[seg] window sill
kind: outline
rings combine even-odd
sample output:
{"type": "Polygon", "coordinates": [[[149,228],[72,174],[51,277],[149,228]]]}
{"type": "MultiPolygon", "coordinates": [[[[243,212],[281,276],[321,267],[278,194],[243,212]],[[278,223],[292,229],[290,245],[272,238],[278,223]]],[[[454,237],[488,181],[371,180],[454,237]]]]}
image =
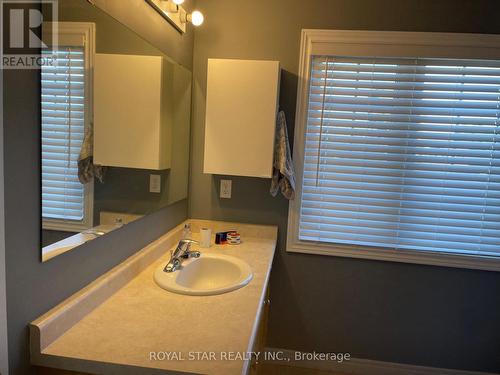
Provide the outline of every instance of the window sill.
{"type": "Polygon", "coordinates": [[[417,264],[459,268],[474,269],[492,271],[500,271],[500,258],[479,256],[461,255],[405,250],[398,250],[383,248],[371,248],[359,246],[339,245],[323,243],[315,243],[297,240],[288,239],[287,244],[287,252],[289,252],[344,257],[375,260],[417,264]]]}

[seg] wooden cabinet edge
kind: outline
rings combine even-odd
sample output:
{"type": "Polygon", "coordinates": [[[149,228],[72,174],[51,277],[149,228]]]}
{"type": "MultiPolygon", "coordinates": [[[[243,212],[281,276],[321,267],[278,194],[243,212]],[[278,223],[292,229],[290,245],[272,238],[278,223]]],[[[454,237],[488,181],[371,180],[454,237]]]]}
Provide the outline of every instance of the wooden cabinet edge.
{"type": "Polygon", "coordinates": [[[252,358],[250,364],[248,368],[247,375],[257,375],[259,372],[259,367],[263,360],[264,350],[266,342],[267,334],[268,321],[270,302],[270,289],[268,284],[266,289],[262,303],[260,314],[255,337],[252,349],[252,358]],[[260,353],[258,360],[253,353],[260,353]]]}

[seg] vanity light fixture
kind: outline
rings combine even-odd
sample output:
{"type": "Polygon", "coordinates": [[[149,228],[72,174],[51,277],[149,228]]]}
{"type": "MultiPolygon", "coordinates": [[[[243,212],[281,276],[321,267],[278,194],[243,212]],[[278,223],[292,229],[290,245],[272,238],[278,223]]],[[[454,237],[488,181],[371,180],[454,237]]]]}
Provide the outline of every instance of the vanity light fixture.
{"type": "Polygon", "coordinates": [[[204,22],[204,18],[203,14],[200,11],[196,10],[189,14],[181,16],[181,22],[190,22],[195,26],[199,26],[204,22]]]}
{"type": "Polygon", "coordinates": [[[186,26],[188,22],[191,22],[194,26],[198,26],[202,24],[204,20],[204,16],[201,12],[196,10],[188,14],[185,9],[180,5],[184,3],[184,0],[145,0],[149,4],[178,30],[182,33],[186,33],[186,26]]]}

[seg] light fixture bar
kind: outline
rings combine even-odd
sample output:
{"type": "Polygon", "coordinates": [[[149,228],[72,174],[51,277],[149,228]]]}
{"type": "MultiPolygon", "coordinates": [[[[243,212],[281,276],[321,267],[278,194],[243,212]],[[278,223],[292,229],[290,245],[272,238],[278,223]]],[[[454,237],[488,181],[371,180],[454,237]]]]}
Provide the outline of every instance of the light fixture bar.
{"type": "Polygon", "coordinates": [[[146,0],[156,11],[179,31],[179,32],[184,33],[186,32],[186,22],[181,21],[186,18],[186,12],[182,6],[176,4],[171,0],[146,0]]]}

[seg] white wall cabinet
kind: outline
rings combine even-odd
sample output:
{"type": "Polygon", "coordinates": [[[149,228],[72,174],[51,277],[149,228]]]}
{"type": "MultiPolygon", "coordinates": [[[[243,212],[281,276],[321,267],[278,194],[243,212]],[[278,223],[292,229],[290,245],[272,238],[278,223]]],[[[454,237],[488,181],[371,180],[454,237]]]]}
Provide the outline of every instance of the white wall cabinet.
{"type": "Polygon", "coordinates": [[[173,112],[172,104],[174,101],[167,97],[174,91],[169,88],[173,81],[173,64],[169,64],[162,56],[150,56],[107,54],[97,54],[95,62],[94,105],[94,163],[106,166],[160,170],[169,169],[171,165],[171,152],[173,112]]]}
{"type": "Polygon", "coordinates": [[[225,59],[208,59],[205,135],[204,164],[204,173],[268,178],[272,177],[272,170],[276,116],[278,107],[280,69],[278,61],[237,60],[225,59]]]}

